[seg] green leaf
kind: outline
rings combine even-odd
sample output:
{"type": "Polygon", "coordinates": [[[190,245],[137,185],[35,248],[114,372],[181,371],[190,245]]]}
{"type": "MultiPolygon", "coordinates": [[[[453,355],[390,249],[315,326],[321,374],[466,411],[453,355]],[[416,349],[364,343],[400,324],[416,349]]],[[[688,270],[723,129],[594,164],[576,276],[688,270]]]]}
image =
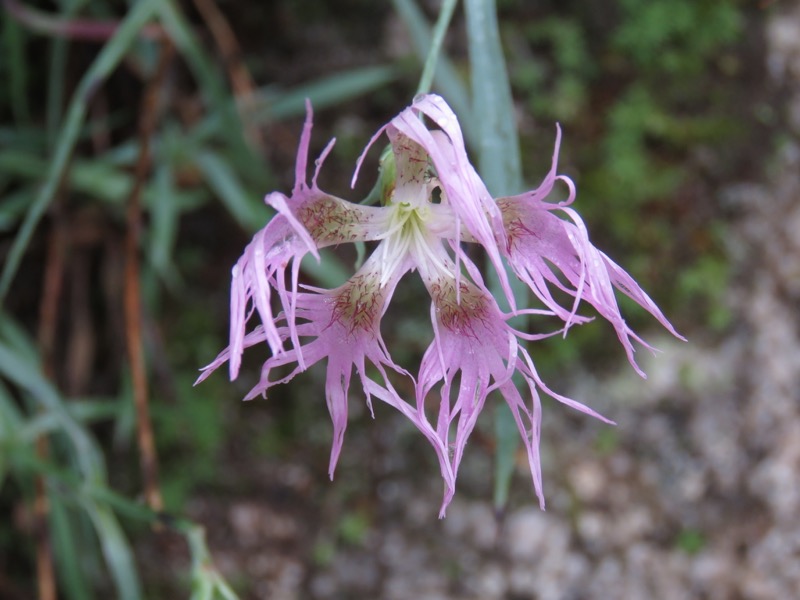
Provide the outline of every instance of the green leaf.
{"type": "Polygon", "coordinates": [[[15,122],[26,122],[30,120],[29,101],[27,90],[27,84],[28,66],[25,59],[25,48],[26,34],[24,30],[11,16],[7,14],[3,20],[3,33],[1,37],[5,69],[0,70],[1,75],[7,68],[7,81],[8,99],[15,122]]]}
{"type": "Polygon", "coordinates": [[[158,14],[162,24],[167,30],[171,39],[187,62],[199,85],[201,93],[209,107],[209,116],[193,129],[193,135],[212,135],[218,138],[215,148],[219,145],[220,139],[225,145],[225,155],[230,164],[235,164],[240,175],[260,186],[266,186],[269,172],[264,167],[262,157],[249,146],[244,136],[245,127],[240,118],[235,103],[231,102],[231,95],[216,61],[211,59],[199,43],[191,25],[173,0],[158,0],[158,14]]]}
{"type": "Polygon", "coordinates": [[[192,600],[214,599],[218,593],[224,600],[238,600],[238,597],[222,578],[214,566],[205,539],[205,532],[202,526],[191,524],[184,528],[189,547],[192,560],[192,580],[193,586],[192,600]]]}
{"type": "Polygon", "coordinates": [[[24,418],[22,413],[17,406],[9,391],[1,380],[0,382],[0,487],[1,489],[6,472],[9,467],[9,458],[18,451],[18,445],[16,442],[17,433],[24,422],[24,418]]]}
{"type": "Polygon", "coordinates": [[[194,161],[211,187],[236,221],[245,229],[252,232],[263,226],[271,216],[271,212],[264,203],[258,201],[244,189],[236,174],[217,154],[206,150],[194,154],[194,161]]]}
{"type": "Polygon", "coordinates": [[[48,493],[50,525],[58,576],[67,597],[71,600],[87,600],[92,598],[91,586],[79,559],[83,557],[80,551],[81,541],[75,529],[75,523],[69,509],[62,500],[60,493],[48,493]]]}
{"type": "MultiPolygon", "coordinates": [[[[67,89],[65,83],[67,79],[69,51],[70,42],[67,38],[56,36],[51,39],[48,58],[47,93],[46,120],[48,140],[47,146],[50,151],[59,143],[65,94],[67,89]]],[[[77,17],[89,0],[74,0],[60,3],[62,10],[61,17],[66,21],[77,17]]]]}
{"type": "Polygon", "coordinates": [[[27,188],[23,188],[14,193],[3,195],[2,202],[0,202],[0,232],[6,232],[14,228],[25,211],[30,204],[35,194],[34,190],[27,188]]]}
{"type": "Polygon", "coordinates": [[[27,212],[25,219],[8,253],[5,265],[0,276],[0,303],[5,298],[35,229],[54,197],[59,184],[66,170],[86,116],[89,102],[93,92],[116,68],[136,38],[140,30],[152,17],[161,0],[142,0],[135,4],[120,24],[114,35],[103,48],[81,80],[71,100],[64,123],[60,129],[53,157],[45,176],[43,185],[35,201],[27,212]]]}
{"type": "Polygon", "coordinates": [[[103,456],[95,441],[88,433],[68,412],[61,397],[40,371],[38,362],[18,353],[2,339],[0,343],[0,375],[31,394],[43,411],[48,412],[58,419],[63,430],[73,444],[81,470],[86,478],[91,481],[105,480],[105,472],[103,456]]]}
{"type": "MultiPolygon", "coordinates": [[[[75,160],[72,165],[67,177],[67,186],[76,191],[84,193],[94,198],[114,203],[120,203],[126,199],[130,193],[133,181],[130,175],[100,160],[83,161],[75,160]]],[[[0,171],[36,181],[41,177],[41,173],[47,171],[47,161],[39,157],[16,150],[0,152],[0,171]]]]}
{"type": "Polygon", "coordinates": [[[346,71],[285,91],[266,90],[258,93],[252,117],[257,120],[279,120],[305,114],[305,99],[309,99],[316,110],[341,103],[384,87],[398,77],[399,71],[392,66],[374,66],[346,71]]]}
{"type": "MultiPolygon", "coordinates": [[[[500,40],[494,0],[465,0],[472,80],[473,104],[474,114],[480,115],[477,124],[478,131],[479,171],[490,192],[496,197],[519,193],[523,187],[518,135],[514,118],[515,113],[505,61],[500,40]]],[[[498,409],[495,413],[496,452],[495,459],[494,494],[495,507],[499,510],[505,505],[513,471],[513,460],[520,441],[513,418],[509,410],[498,409]]],[[[528,296],[527,290],[522,282],[509,274],[508,280],[518,304],[524,305],[528,296]]],[[[502,298],[503,294],[497,274],[490,268],[488,281],[495,298],[502,298]]],[[[519,385],[519,376],[515,375],[514,381],[519,385]]],[[[522,328],[524,321],[513,325],[522,328]]]]}
{"type": "Polygon", "coordinates": [[[27,333],[16,321],[9,317],[4,313],[0,311],[0,340],[10,348],[17,356],[21,360],[33,364],[38,364],[38,351],[33,341],[27,333]]]}
{"type": "Polygon", "coordinates": [[[173,254],[178,232],[179,219],[181,211],[181,203],[174,183],[171,165],[163,163],[156,167],[155,178],[153,185],[148,187],[145,197],[145,202],[148,207],[150,218],[147,248],[151,262],[167,286],[174,289],[176,283],[179,279],[179,275],[173,261],[173,254]]]}
{"type": "Polygon", "coordinates": [[[332,253],[321,253],[321,259],[319,263],[314,257],[309,255],[303,258],[301,265],[302,270],[326,287],[333,288],[340,286],[350,278],[351,274],[332,253]]]}
{"type": "Polygon", "coordinates": [[[495,453],[495,467],[493,497],[494,506],[497,511],[501,510],[506,506],[515,464],[514,458],[520,443],[517,426],[512,413],[506,404],[502,403],[496,405],[494,413],[495,453]]]}
{"type": "Polygon", "coordinates": [[[515,120],[515,113],[507,70],[500,40],[494,0],[466,0],[465,6],[466,12],[472,82],[473,112],[481,117],[476,120],[478,129],[479,171],[490,192],[496,197],[520,193],[523,187],[519,143],[515,120]]]}
{"type": "Polygon", "coordinates": [[[135,564],[130,546],[113,512],[106,506],[83,496],[81,503],[84,509],[91,518],[100,541],[102,551],[106,562],[108,566],[117,591],[117,597],[123,600],[139,600],[141,596],[140,585],[135,564]]]}
{"type": "MultiPolygon", "coordinates": [[[[113,400],[107,401],[74,401],[70,400],[65,406],[70,415],[79,422],[90,422],[110,419],[118,415],[122,410],[121,403],[113,400]]],[[[15,438],[30,444],[41,435],[58,431],[62,428],[63,424],[60,416],[51,411],[42,412],[22,423],[15,430],[15,438]]]]}

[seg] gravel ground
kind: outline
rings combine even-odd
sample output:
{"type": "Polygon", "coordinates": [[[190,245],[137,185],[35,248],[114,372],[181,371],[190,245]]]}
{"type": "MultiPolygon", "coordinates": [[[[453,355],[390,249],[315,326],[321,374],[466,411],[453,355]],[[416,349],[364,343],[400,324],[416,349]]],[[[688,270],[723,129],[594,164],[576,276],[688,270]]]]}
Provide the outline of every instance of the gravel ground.
{"type": "Polygon", "coordinates": [[[278,600],[359,598],[494,599],[646,598],[771,599],[796,598],[800,587],[800,401],[800,235],[800,5],[776,13],[767,27],[769,76],[787,92],[786,117],[790,129],[766,180],[734,182],[721,192],[721,200],[734,216],[727,242],[735,277],[725,297],[734,320],[728,336],[714,341],[690,334],[690,344],[646,336],[662,353],[642,360],[650,379],[642,382],[627,367],[616,376],[598,381],[587,374],[574,380],[569,396],[584,399],[619,423],[614,429],[559,409],[546,410],[542,448],[548,511],[540,512],[524,482],[526,467],[521,461],[509,511],[499,519],[491,507],[489,452],[481,451],[479,439],[470,446],[456,498],[443,521],[436,520],[441,491],[435,463],[426,455],[420,466],[409,446],[428,451],[394,414],[381,413],[375,423],[349,434],[335,483],[302,463],[260,461],[249,477],[263,483],[263,494],[195,500],[189,513],[208,527],[210,545],[220,570],[235,583],[243,583],[246,597],[278,600]]]}

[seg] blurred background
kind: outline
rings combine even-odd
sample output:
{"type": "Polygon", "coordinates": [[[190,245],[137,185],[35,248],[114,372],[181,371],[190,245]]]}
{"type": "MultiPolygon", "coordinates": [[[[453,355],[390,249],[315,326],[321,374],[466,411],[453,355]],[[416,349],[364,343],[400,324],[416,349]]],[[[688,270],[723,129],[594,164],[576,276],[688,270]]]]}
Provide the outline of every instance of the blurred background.
{"type": "MultiPolygon", "coordinates": [[[[0,598],[182,598],[214,587],[221,598],[233,590],[242,598],[532,599],[607,598],[791,598],[800,587],[800,327],[800,5],[789,0],[497,0],[499,26],[510,77],[526,182],[534,188],[549,168],[557,121],[563,127],[560,167],[579,187],[575,208],[585,217],[593,242],[637,278],[690,343],[669,339],[644,312],[626,304],[629,323],[661,352],[640,359],[650,378],[641,381],[630,368],[610,326],[598,321],[530,350],[551,388],[588,404],[619,424],[609,428],[545,399],[542,452],[547,513],[537,507],[523,452],[517,458],[506,504],[492,501],[497,439],[489,410],[468,445],[455,500],[443,521],[437,519],[442,487],[434,452],[403,417],[379,405],[373,421],[357,391],[351,397],[351,419],[335,481],[327,481],[331,426],[324,400],[324,367],[313,368],[264,400],[239,401],[256,381],[267,349],[251,349],[236,383],[219,372],[195,389],[197,372],[227,344],[229,271],[252,235],[271,215],[261,199],[271,190],[290,191],[306,96],[316,109],[311,155],[338,138],[319,180],[323,190],[359,201],[371,189],[379,152],[371,153],[355,192],[348,189],[356,158],[374,131],[411,102],[417,86],[426,37],[439,11],[436,1],[298,0],[4,1],[0,34],[0,507],[0,598]]],[[[415,366],[432,338],[422,285],[402,283],[383,334],[398,363],[415,366]]],[[[457,111],[469,109],[468,39],[460,7],[450,28],[436,85],[457,111]]],[[[356,253],[342,248],[306,270],[307,282],[334,286],[350,274],[356,253]]]]}

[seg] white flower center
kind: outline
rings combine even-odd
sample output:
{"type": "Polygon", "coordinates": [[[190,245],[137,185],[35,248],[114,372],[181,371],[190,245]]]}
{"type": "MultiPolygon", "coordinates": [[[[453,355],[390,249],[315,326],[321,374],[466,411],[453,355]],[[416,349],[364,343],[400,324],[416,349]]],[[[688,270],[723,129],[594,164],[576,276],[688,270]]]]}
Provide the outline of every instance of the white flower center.
{"type": "Polygon", "coordinates": [[[376,251],[381,253],[381,271],[380,284],[382,288],[392,278],[393,273],[402,265],[410,252],[415,258],[416,266],[428,272],[437,271],[454,279],[455,276],[442,259],[443,254],[440,239],[432,226],[435,216],[430,204],[427,200],[416,204],[409,201],[391,202],[386,208],[391,212],[388,219],[388,225],[384,240],[376,251]]]}

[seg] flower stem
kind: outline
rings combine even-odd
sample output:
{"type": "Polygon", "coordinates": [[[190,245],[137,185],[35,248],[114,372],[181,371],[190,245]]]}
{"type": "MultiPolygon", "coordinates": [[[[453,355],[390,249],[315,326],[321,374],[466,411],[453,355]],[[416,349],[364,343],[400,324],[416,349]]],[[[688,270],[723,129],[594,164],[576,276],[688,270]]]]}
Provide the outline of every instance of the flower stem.
{"type": "Polygon", "coordinates": [[[417,94],[425,94],[430,92],[435,71],[437,65],[442,44],[458,0],[444,0],[434,30],[430,48],[425,63],[417,90],[417,94]]]}

